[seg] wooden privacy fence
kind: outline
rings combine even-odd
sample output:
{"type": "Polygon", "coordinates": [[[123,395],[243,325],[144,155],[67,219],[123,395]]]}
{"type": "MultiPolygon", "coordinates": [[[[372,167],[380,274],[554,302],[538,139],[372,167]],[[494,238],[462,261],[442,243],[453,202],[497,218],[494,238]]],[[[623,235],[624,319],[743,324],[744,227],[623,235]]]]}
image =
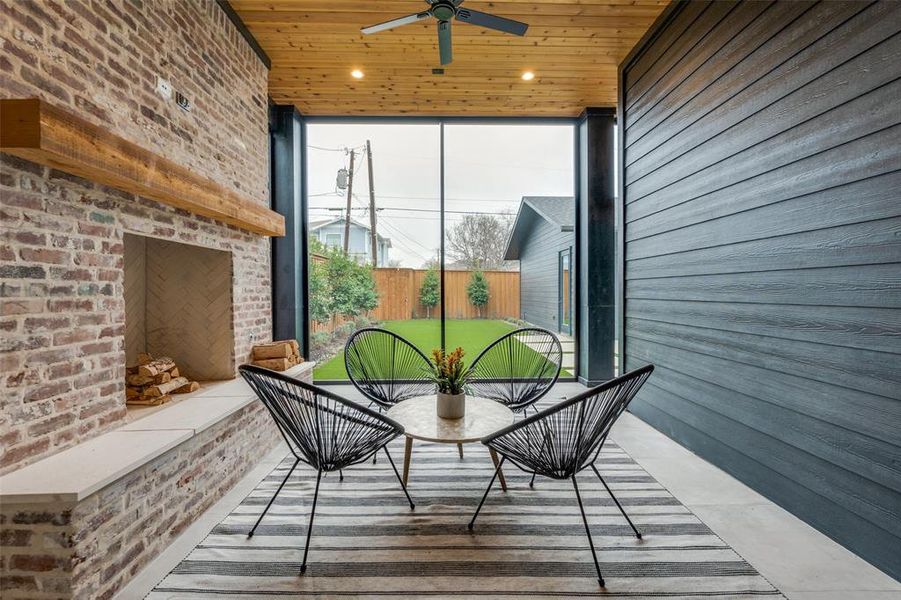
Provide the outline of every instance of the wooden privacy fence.
{"type": "MultiPolygon", "coordinates": [[[[378,320],[404,320],[414,318],[427,318],[427,309],[419,303],[420,288],[427,271],[419,269],[394,268],[381,268],[372,270],[379,297],[379,306],[370,313],[371,318],[378,320]]],[[[520,318],[520,272],[502,271],[483,271],[489,287],[489,303],[482,308],[482,318],[520,318]]],[[[471,276],[472,271],[445,271],[445,301],[447,319],[473,319],[479,316],[479,310],[469,302],[466,288],[471,276]]],[[[431,317],[437,317],[440,310],[440,305],[431,309],[431,317]]]]}
{"type": "MultiPolygon", "coordinates": [[[[373,268],[373,276],[379,298],[379,305],[367,315],[374,320],[405,320],[415,318],[427,318],[428,310],[419,303],[420,288],[427,271],[422,269],[396,268],[373,268]]],[[[500,319],[507,318],[520,318],[520,273],[510,271],[483,271],[489,287],[489,303],[482,308],[482,318],[500,319]]],[[[445,298],[447,319],[474,319],[479,317],[479,310],[470,303],[466,291],[472,271],[446,271],[445,276],[446,293],[445,298]]],[[[332,332],[349,320],[342,317],[337,317],[326,323],[311,322],[311,332],[332,332]]],[[[431,318],[437,318],[440,313],[440,305],[431,308],[431,318]]],[[[313,260],[325,261],[325,257],[314,255],[313,260]]]]}

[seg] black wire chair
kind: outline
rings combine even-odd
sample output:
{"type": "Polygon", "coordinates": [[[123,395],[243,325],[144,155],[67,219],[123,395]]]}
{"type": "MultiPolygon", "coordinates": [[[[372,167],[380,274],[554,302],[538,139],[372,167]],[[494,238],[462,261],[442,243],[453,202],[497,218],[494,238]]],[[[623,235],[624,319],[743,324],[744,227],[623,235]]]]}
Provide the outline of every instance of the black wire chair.
{"type": "Polygon", "coordinates": [[[469,530],[473,529],[475,521],[504,462],[508,460],[523,471],[560,480],[571,479],[574,488],[597,572],[600,585],[604,583],[576,479],[576,474],[589,467],[594,471],[639,539],[641,535],[594,465],[612,426],[653,371],[653,365],[647,365],[594,388],[533,415],[482,439],[483,444],[503,455],[469,525],[469,530]]]}
{"type": "Polygon", "coordinates": [[[381,449],[385,452],[412,510],[415,506],[386,447],[389,442],[403,434],[404,430],[400,424],[387,417],[320,388],[267,369],[243,364],[238,370],[271,414],[296,460],[248,534],[250,538],[299,463],[304,462],[318,471],[300,574],[305,572],[320,483],[323,472],[339,471],[348,466],[366,461],[381,449]]]}
{"type": "Polygon", "coordinates": [[[523,411],[543,397],[559,379],[562,363],[562,347],[558,338],[551,332],[541,328],[530,327],[518,329],[506,334],[484,349],[473,362],[471,367],[472,377],[467,387],[473,395],[492,399],[505,405],[515,412],[523,411]]]}
{"type": "Polygon", "coordinates": [[[345,346],[345,365],[351,383],[369,400],[377,405],[379,410],[387,409],[404,400],[414,397],[435,393],[435,386],[429,378],[430,361],[420,350],[402,337],[390,331],[378,328],[364,328],[355,332],[348,340],[345,346]]]}

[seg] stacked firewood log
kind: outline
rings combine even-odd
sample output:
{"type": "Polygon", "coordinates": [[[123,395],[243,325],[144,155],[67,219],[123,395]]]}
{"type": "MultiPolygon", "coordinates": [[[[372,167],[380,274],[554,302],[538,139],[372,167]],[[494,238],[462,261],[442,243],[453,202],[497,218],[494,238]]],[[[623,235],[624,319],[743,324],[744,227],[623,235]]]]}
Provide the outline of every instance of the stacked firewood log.
{"type": "Polygon", "coordinates": [[[134,405],[149,405],[153,406],[166,403],[171,399],[171,395],[196,391],[200,387],[198,382],[192,381],[181,375],[175,362],[170,357],[161,357],[155,358],[146,353],[139,353],[136,364],[126,368],[126,403],[134,405]]]}
{"type": "Polygon", "coordinates": [[[299,354],[299,346],[297,340],[284,340],[254,346],[252,352],[252,364],[258,366],[272,370],[279,371],[284,371],[302,362],[303,358],[299,354]]]}

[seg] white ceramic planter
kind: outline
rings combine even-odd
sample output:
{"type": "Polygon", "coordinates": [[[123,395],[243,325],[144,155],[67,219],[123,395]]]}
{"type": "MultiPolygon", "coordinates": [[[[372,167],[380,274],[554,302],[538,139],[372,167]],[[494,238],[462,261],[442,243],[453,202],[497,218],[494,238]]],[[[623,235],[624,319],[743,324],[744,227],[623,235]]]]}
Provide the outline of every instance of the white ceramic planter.
{"type": "Polygon", "coordinates": [[[438,417],[448,419],[458,419],[463,417],[465,413],[465,394],[463,393],[454,395],[437,392],[437,413],[438,417]]]}

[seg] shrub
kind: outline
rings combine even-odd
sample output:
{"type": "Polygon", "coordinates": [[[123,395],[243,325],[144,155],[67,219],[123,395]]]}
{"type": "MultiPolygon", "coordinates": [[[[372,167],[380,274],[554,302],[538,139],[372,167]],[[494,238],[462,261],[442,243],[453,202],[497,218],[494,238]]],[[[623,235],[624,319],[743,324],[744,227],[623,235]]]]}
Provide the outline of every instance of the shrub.
{"type": "Polygon", "coordinates": [[[427,318],[430,318],[430,312],[433,307],[437,305],[440,299],[440,282],[436,268],[429,268],[424,277],[419,292],[419,300],[422,305],[426,307],[427,311],[427,318]]]}
{"type": "Polygon", "coordinates": [[[312,320],[322,323],[330,321],[334,317],[339,315],[353,319],[366,313],[377,306],[378,300],[375,284],[370,267],[359,264],[336,249],[327,249],[319,248],[319,255],[326,257],[325,261],[311,259],[309,270],[309,292],[310,316],[312,320]]]}
{"type": "Polygon", "coordinates": [[[359,264],[339,251],[331,251],[329,255],[329,260],[325,263],[328,275],[332,313],[349,317],[355,317],[376,308],[378,304],[378,297],[370,267],[359,264]]]}
{"type": "Polygon", "coordinates": [[[309,269],[309,313],[311,320],[321,323],[325,323],[329,321],[332,315],[331,302],[330,303],[331,296],[327,270],[325,264],[315,261],[311,261],[309,269]]]}
{"type": "Polygon", "coordinates": [[[342,324],[338,329],[336,333],[341,337],[346,338],[353,334],[357,329],[356,323],[353,321],[349,321],[342,324]]]}
{"type": "Polygon", "coordinates": [[[332,334],[328,332],[322,331],[311,333],[310,338],[311,342],[311,346],[317,347],[321,347],[326,345],[330,342],[332,338],[332,334]]]}
{"type": "Polygon", "coordinates": [[[466,289],[469,301],[473,305],[477,307],[479,318],[482,316],[482,307],[486,305],[490,298],[490,292],[488,282],[484,275],[481,271],[473,271],[466,289]]]}

